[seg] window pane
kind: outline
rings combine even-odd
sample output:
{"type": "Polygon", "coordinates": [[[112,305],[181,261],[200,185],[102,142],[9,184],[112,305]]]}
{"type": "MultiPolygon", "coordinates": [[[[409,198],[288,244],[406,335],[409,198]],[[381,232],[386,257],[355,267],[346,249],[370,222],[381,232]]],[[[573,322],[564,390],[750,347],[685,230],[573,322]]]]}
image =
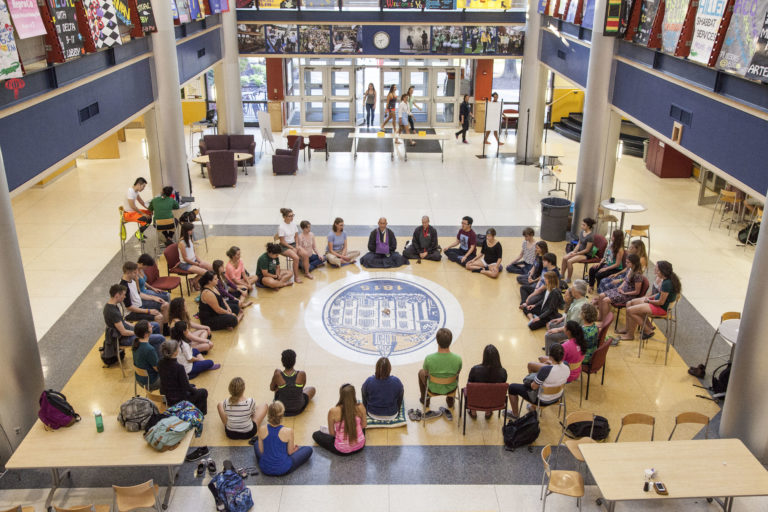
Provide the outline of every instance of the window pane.
{"type": "Polygon", "coordinates": [[[499,93],[499,100],[507,104],[519,102],[521,59],[494,59],[493,83],[492,87],[494,91],[499,93]]]}

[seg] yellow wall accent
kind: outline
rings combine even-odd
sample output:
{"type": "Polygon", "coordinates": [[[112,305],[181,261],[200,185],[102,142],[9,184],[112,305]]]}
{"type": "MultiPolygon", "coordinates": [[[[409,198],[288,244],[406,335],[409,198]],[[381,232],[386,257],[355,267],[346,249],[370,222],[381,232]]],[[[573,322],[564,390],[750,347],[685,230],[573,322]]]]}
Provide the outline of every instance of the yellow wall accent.
{"type": "Polygon", "coordinates": [[[66,163],[53,172],[43,179],[36,183],[36,186],[44,187],[51,183],[71,169],[77,168],[77,163],[76,159],[74,159],[66,163]]]}
{"type": "Polygon", "coordinates": [[[182,100],[182,105],[183,121],[184,125],[188,125],[194,122],[202,120],[206,118],[206,102],[203,100],[182,100]]]}
{"type": "Polygon", "coordinates": [[[271,125],[271,129],[272,133],[278,135],[282,132],[283,126],[283,101],[269,101],[267,107],[268,112],[270,116],[271,125]]]}
{"type": "Polygon", "coordinates": [[[582,90],[574,88],[555,88],[553,92],[553,102],[551,119],[552,123],[557,122],[563,117],[567,117],[572,112],[583,112],[584,94],[582,90]]]}
{"type": "Polygon", "coordinates": [[[88,159],[119,159],[120,157],[117,133],[114,133],[87,151],[86,155],[88,159]]]}
{"type": "Polygon", "coordinates": [[[474,129],[476,133],[484,133],[485,122],[486,112],[486,105],[485,101],[481,101],[474,104],[474,108],[475,122],[474,129]]]}

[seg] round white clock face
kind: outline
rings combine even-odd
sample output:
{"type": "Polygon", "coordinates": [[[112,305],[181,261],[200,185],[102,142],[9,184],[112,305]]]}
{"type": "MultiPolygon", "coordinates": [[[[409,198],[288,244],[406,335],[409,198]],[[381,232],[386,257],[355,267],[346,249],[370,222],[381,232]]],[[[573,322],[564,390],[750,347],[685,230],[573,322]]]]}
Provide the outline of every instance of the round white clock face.
{"type": "Polygon", "coordinates": [[[373,38],[373,42],[376,48],[380,49],[384,49],[388,47],[390,42],[390,37],[387,32],[379,31],[374,34],[373,38]]]}

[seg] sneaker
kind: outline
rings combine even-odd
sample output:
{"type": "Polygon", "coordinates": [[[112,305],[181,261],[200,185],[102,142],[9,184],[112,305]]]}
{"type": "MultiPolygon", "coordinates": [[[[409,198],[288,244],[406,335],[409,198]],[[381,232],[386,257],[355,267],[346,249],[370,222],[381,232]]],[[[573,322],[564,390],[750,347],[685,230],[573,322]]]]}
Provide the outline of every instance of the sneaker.
{"type": "Polygon", "coordinates": [[[191,462],[200,459],[209,455],[209,450],[207,446],[203,446],[196,449],[189,453],[185,458],[185,462],[191,462]]]}
{"type": "Polygon", "coordinates": [[[135,232],[135,236],[139,241],[143,241],[144,239],[143,231],[142,233],[139,229],[135,232]]]}
{"type": "Polygon", "coordinates": [[[464,144],[469,144],[469,142],[465,140],[461,142],[464,144]]]}

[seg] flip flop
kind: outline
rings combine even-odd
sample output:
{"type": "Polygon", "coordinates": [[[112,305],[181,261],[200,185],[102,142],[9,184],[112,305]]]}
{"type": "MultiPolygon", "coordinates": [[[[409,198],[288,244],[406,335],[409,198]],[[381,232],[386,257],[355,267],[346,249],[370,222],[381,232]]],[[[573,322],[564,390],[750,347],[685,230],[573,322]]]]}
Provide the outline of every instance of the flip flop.
{"type": "Polygon", "coordinates": [[[209,458],[207,462],[207,467],[208,471],[211,476],[215,475],[217,471],[216,465],[213,459],[209,458]]]}
{"type": "Polygon", "coordinates": [[[196,470],[194,474],[195,478],[201,478],[205,473],[205,461],[201,461],[197,466],[196,470]]]}
{"type": "Polygon", "coordinates": [[[410,420],[415,422],[417,421],[421,421],[422,417],[422,414],[420,410],[413,409],[409,409],[407,413],[410,420]]]}
{"type": "Polygon", "coordinates": [[[445,407],[440,407],[439,411],[444,416],[446,420],[451,421],[453,420],[453,415],[451,411],[445,407]]]}
{"type": "Polygon", "coordinates": [[[438,411],[430,410],[424,415],[424,419],[427,420],[433,419],[442,416],[442,411],[438,411]]]}

